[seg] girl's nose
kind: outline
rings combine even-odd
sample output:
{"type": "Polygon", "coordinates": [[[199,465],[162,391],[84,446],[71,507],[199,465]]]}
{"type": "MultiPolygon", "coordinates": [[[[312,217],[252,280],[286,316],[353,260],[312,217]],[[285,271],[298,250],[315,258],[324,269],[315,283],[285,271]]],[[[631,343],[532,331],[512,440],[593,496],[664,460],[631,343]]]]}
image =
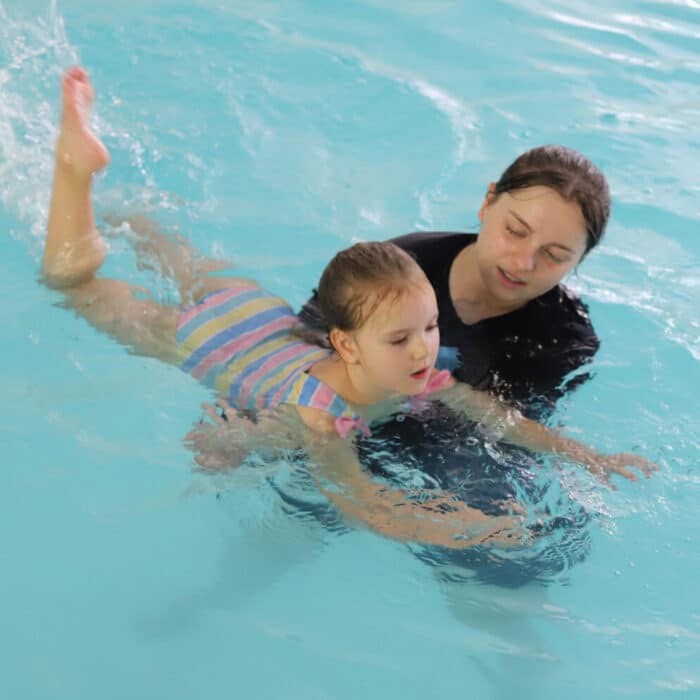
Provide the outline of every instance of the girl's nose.
{"type": "Polygon", "coordinates": [[[425,338],[420,337],[416,339],[416,341],[413,346],[413,357],[416,361],[422,359],[427,356],[428,352],[428,346],[425,338]]]}

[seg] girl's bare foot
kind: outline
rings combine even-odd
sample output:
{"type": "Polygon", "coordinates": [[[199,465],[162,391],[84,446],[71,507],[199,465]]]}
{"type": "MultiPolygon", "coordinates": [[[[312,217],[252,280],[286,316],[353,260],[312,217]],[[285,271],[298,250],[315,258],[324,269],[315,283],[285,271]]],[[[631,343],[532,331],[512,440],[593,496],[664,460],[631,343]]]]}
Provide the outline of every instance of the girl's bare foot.
{"type": "Polygon", "coordinates": [[[86,72],[81,67],[73,67],[64,74],[62,81],[62,96],[63,110],[56,152],[57,162],[67,166],[77,175],[90,176],[105,167],[109,161],[109,154],[105,146],[89,127],[89,118],[94,96],[93,90],[86,72]]]}

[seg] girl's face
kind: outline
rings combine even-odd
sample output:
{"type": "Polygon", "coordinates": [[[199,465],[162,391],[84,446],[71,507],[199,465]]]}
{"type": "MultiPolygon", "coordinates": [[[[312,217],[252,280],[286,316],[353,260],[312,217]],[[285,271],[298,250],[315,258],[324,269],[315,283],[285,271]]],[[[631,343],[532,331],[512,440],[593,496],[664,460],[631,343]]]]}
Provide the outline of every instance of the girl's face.
{"type": "Polygon", "coordinates": [[[581,260],[585,252],[587,237],[585,220],[578,204],[566,200],[553,189],[542,186],[529,187],[493,196],[491,187],[478,214],[482,225],[475,249],[479,271],[487,291],[499,302],[507,306],[519,306],[545,293],[558,284],[581,260]]]}
{"type": "Polygon", "coordinates": [[[389,294],[378,306],[360,328],[348,334],[352,344],[353,355],[345,358],[360,369],[366,387],[376,394],[378,400],[397,395],[417,395],[424,390],[436,361],[440,340],[437,323],[438,313],[436,298],[432,287],[425,279],[421,279],[407,291],[399,295],[389,294]]]}

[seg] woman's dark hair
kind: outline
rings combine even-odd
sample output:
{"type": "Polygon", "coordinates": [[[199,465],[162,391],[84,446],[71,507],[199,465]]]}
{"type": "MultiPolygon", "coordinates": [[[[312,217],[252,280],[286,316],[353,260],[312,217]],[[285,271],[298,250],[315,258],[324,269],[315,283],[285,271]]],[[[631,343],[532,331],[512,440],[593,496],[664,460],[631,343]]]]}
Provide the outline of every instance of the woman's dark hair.
{"type": "Polygon", "coordinates": [[[503,173],[495,186],[494,195],[535,186],[549,187],[559,193],[565,200],[577,203],[581,209],[587,228],[586,254],[599,243],[603,235],[611,211],[611,200],[608,186],[605,176],[591,161],[578,152],[560,145],[544,145],[530,150],[519,156],[503,173]]]}

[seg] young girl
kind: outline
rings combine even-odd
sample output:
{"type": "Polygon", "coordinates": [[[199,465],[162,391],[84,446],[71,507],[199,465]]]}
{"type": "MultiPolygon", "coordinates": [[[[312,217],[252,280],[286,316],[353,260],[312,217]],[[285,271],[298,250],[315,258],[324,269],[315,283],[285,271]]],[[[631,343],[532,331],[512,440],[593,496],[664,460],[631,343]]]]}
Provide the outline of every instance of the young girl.
{"type": "Polygon", "coordinates": [[[87,119],[93,96],[85,71],[74,67],[63,78],[63,114],[57,146],[55,171],[43,265],[46,283],[63,291],[69,304],[99,330],[106,332],[136,352],[176,364],[216,390],[234,409],[258,412],[258,427],[284,433],[287,444],[305,447],[314,465],[322,491],[345,513],[380,532],[399,539],[461,547],[484,541],[517,542],[523,535],[512,533],[522,519],[516,515],[487,516],[444,494],[411,494],[386,488],[368,477],[359,465],[352,443],[353,434],[369,432],[369,425],[409,401],[420,402],[430,394],[458,413],[484,421],[499,431],[500,438],[531,449],[562,454],[598,472],[636,478],[627,466],[637,467],[648,476],[653,465],[635,455],[601,455],[507,409],[488,396],[455,382],[448,372],[433,369],[439,348],[436,293],[413,258],[391,243],[359,244],[338,254],[325,269],[319,289],[321,309],[330,329],[331,351],[301,339],[294,331],[299,321],[288,305],[248,280],[200,275],[193,265],[178,275],[184,310],[155,302],[122,281],[94,277],[105,257],[103,242],[95,226],[91,201],[92,176],[110,160],[106,148],[90,130],[87,119]]]}

